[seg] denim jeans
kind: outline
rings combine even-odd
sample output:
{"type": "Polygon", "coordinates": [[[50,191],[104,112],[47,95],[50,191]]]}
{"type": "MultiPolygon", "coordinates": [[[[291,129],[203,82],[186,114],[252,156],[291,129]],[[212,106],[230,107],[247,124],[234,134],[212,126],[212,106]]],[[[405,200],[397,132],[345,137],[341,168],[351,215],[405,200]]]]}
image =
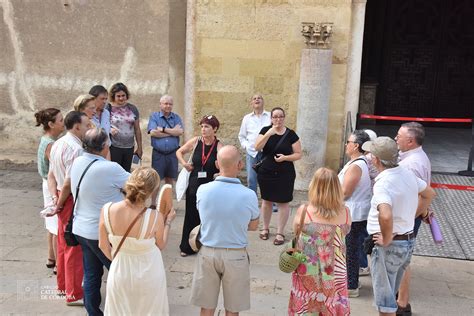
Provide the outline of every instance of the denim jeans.
{"type": "Polygon", "coordinates": [[[252,167],[256,162],[260,160],[261,156],[261,155],[260,151],[255,158],[250,155],[247,152],[246,157],[247,181],[248,187],[254,191],[257,195],[257,184],[258,186],[257,179],[257,174],[253,168],[252,167]]]}
{"type": "Polygon", "coordinates": [[[102,282],[103,269],[104,265],[109,270],[111,262],[102,252],[98,246],[98,240],[90,240],[76,235],[78,241],[82,249],[83,255],[84,278],[84,282],[83,286],[84,290],[84,305],[88,314],[94,316],[99,315],[103,315],[103,313],[100,309],[101,299],[101,295],[100,291],[102,282]]]}
{"type": "Polygon", "coordinates": [[[376,245],[373,249],[371,257],[371,273],[374,297],[374,303],[378,311],[384,313],[395,313],[398,307],[396,299],[396,294],[398,291],[403,274],[410,262],[414,247],[415,239],[409,240],[395,240],[387,247],[376,245]]]}

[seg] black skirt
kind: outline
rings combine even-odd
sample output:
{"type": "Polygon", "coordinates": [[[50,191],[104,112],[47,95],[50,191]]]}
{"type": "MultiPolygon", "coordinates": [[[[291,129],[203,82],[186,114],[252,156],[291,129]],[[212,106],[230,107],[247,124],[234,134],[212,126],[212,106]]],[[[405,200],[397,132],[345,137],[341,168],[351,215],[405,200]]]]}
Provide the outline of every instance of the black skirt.
{"type": "Polygon", "coordinates": [[[261,198],[268,201],[280,203],[287,203],[293,201],[293,196],[294,184],[296,176],[294,169],[290,170],[278,171],[260,168],[257,177],[258,182],[260,189],[261,194],[261,198]]]}

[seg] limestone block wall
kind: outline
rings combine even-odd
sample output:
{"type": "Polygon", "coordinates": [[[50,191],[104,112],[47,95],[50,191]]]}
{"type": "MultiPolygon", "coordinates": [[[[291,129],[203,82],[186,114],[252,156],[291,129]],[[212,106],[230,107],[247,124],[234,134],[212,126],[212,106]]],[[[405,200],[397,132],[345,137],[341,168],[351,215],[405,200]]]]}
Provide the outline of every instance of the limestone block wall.
{"type": "MultiPolygon", "coordinates": [[[[71,110],[73,101],[79,94],[86,93],[92,85],[101,84],[108,88],[114,82],[123,81],[129,88],[131,95],[130,102],[138,106],[141,116],[141,128],[145,131],[150,112],[157,110],[160,96],[165,93],[175,95],[175,111],[183,116],[186,0],[129,0],[125,1],[107,0],[20,1],[0,0],[0,46],[0,148],[1,154],[10,153],[14,155],[35,153],[41,129],[34,127],[33,113],[38,109],[54,106],[66,111],[71,110]]],[[[149,139],[144,132],[144,148],[149,151],[149,139]]]]}
{"type": "MultiPolygon", "coordinates": [[[[287,110],[287,125],[295,130],[298,99],[299,70],[301,54],[304,43],[301,34],[301,22],[334,22],[334,32],[332,43],[333,52],[328,141],[326,164],[334,168],[338,168],[342,130],[346,75],[351,15],[351,2],[346,0],[197,0],[188,2],[188,6],[194,4],[195,18],[192,22],[195,33],[194,53],[195,85],[193,100],[195,120],[205,114],[215,114],[220,119],[222,127],[218,135],[225,143],[238,144],[237,136],[243,114],[250,112],[249,101],[252,94],[256,92],[263,94],[267,110],[275,106],[281,106],[287,110]]],[[[317,120],[308,128],[319,128],[317,120]]]]}

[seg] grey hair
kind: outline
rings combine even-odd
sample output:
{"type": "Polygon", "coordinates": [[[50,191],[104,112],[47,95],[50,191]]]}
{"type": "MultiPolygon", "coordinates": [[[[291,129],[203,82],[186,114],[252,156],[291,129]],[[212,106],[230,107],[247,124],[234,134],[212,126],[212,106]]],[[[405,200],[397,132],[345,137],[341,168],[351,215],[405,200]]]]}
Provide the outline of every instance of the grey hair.
{"type": "Polygon", "coordinates": [[[401,127],[405,127],[410,135],[410,136],[414,138],[417,144],[421,146],[424,140],[425,134],[424,126],[417,122],[409,122],[401,125],[401,127]]]}
{"type": "Polygon", "coordinates": [[[355,139],[354,143],[358,144],[358,151],[362,153],[364,153],[364,151],[362,148],[362,146],[365,142],[370,141],[370,138],[368,134],[363,130],[355,130],[350,134],[353,135],[355,139]]]}
{"type": "Polygon", "coordinates": [[[83,147],[87,153],[100,153],[108,144],[108,136],[104,129],[100,128],[93,128],[89,130],[88,130],[85,135],[83,141],[83,147]]]}
{"type": "Polygon", "coordinates": [[[394,168],[398,166],[398,163],[395,161],[390,161],[379,159],[381,164],[382,164],[382,166],[388,169],[390,168],[394,168]]]}
{"type": "Polygon", "coordinates": [[[173,97],[167,94],[163,95],[160,99],[160,103],[166,100],[170,100],[173,101],[173,97]]]}

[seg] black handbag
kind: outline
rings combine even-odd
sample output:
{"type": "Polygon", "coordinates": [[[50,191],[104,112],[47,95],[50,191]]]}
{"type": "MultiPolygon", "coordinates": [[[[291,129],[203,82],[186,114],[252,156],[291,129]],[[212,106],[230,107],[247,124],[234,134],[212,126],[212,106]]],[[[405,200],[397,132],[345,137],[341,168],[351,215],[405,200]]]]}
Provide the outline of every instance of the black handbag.
{"type": "Polygon", "coordinates": [[[289,131],[288,127],[283,135],[283,136],[276,145],[272,153],[272,154],[269,155],[264,157],[258,161],[254,164],[252,166],[256,173],[258,173],[258,171],[261,166],[266,158],[275,154],[276,152],[276,151],[286,137],[289,132],[289,131]]]}
{"type": "Polygon", "coordinates": [[[73,228],[73,223],[75,207],[77,205],[77,201],[78,201],[80,185],[84,176],[92,164],[98,160],[99,159],[94,159],[86,168],[82,174],[78,183],[76,190],[76,198],[74,202],[72,212],[64,231],[64,238],[67,245],[71,247],[79,245],[79,244],[76,237],[72,232],[73,228]]]}

